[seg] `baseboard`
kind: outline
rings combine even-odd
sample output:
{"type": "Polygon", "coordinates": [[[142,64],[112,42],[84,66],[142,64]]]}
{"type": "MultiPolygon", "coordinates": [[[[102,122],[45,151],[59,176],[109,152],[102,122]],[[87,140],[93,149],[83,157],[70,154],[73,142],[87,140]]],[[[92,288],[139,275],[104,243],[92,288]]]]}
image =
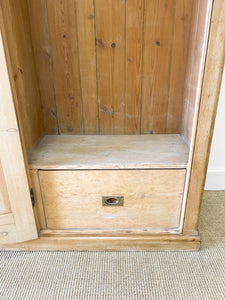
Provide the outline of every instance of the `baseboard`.
{"type": "Polygon", "coordinates": [[[109,236],[88,236],[60,237],[40,237],[36,240],[15,244],[0,246],[0,250],[35,251],[72,251],[76,250],[81,251],[125,251],[134,250],[138,251],[142,250],[153,251],[161,250],[178,251],[195,251],[200,249],[200,236],[168,235],[153,235],[145,236],[141,235],[133,236],[126,235],[126,236],[115,237],[109,236]]]}
{"type": "Polygon", "coordinates": [[[205,186],[205,190],[225,190],[225,169],[208,169],[205,186]]]}

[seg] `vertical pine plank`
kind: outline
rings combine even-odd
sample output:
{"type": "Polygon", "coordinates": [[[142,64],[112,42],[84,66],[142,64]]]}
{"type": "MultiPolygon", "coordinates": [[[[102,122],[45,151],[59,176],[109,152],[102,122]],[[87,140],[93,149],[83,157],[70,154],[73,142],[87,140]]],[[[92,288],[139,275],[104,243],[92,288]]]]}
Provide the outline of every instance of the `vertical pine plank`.
{"type": "Polygon", "coordinates": [[[96,32],[96,38],[98,73],[99,108],[100,122],[100,133],[105,134],[119,134],[124,133],[124,89],[125,81],[124,83],[125,70],[124,66],[125,46],[125,38],[124,34],[125,28],[125,5],[126,1],[122,0],[95,0],[96,32]]]}
{"type": "Polygon", "coordinates": [[[97,90],[96,73],[96,63],[95,40],[95,24],[94,7],[93,0],[76,0],[77,31],[78,33],[78,45],[79,49],[80,67],[81,83],[82,95],[83,111],[84,133],[86,134],[95,134],[99,133],[98,110],[97,90]]]}
{"type": "Polygon", "coordinates": [[[44,122],[45,132],[49,134],[55,134],[59,132],[57,118],[57,114],[56,103],[52,70],[51,49],[50,51],[48,27],[46,21],[45,0],[29,0],[28,2],[31,30],[31,34],[34,53],[34,57],[36,62],[36,66],[39,83],[41,97],[43,116],[44,122]]]}
{"type": "Polygon", "coordinates": [[[175,24],[174,27],[174,37],[172,55],[171,75],[170,82],[170,88],[168,104],[167,131],[167,133],[180,133],[181,127],[183,104],[184,90],[188,50],[191,28],[192,14],[193,4],[193,0],[185,1],[187,0],[180,0],[176,2],[175,24]]]}
{"type": "Polygon", "coordinates": [[[82,100],[80,82],[80,75],[77,42],[76,17],[74,0],[47,0],[47,5],[48,17],[53,60],[53,66],[57,101],[58,113],[61,133],[76,134],[83,134],[82,109],[82,100]]]}
{"type": "Polygon", "coordinates": [[[127,0],[126,7],[126,82],[125,121],[125,130],[126,134],[136,134],[140,133],[140,121],[141,101],[142,71],[143,33],[144,4],[144,0],[137,1],[135,0],[127,0]]]}
{"type": "Polygon", "coordinates": [[[144,40],[143,67],[142,114],[141,129],[142,133],[164,133],[165,131],[167,112],[167,105],[169,81],[171,49],[173,30],[174,16],[175,0],[153,0],[145,2],[145,17],[144,40]]]}

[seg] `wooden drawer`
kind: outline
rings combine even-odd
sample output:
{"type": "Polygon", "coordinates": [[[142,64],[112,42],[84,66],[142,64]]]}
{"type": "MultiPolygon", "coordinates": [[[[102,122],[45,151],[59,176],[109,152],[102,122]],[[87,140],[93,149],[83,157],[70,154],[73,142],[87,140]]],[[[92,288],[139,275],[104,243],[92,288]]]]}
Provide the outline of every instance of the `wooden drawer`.
{"type": "Polygon", "coordinates": [[[186,170],[181,169],[179,170],[110,170],[98,171],[94,170],[82,171],[40,171],[39,174],[43,200],[44,209],[47,223],[47,228],[56,229],[133,229],[157,228],[162,229],[178,228],[179,224],[184,184],[186,170]],[[123,206],[102,206],[102,196],[124,196],[124,202],[123,206]]]}

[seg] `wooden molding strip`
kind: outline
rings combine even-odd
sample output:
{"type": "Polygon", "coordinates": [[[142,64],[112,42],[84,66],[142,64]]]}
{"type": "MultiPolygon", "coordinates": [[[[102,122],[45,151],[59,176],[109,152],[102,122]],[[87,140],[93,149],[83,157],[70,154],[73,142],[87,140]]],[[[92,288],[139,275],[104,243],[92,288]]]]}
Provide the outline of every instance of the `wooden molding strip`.
{"type": "Polygon", "coordinates": [[[82,236],[78,236],[70,237],[62,237],[58,238],[52,237],[41,237],[35,240],[16,244],[6,245],[0,248],[0,250],[11,250],[26,251],[30,250],[41,251],[75,251],[73,250],[82,251],[84,250],[89,251],[110,251],[147,250],[155,251],[158,250],[172,250],[176,251],[181,250],[199,250],[200,246],[200,236],[165,235],[153,235],[145,237],[139,235],[135,236],[126,235],[118,237],[104,236],[100,237],[92,236],[82,236]]]}

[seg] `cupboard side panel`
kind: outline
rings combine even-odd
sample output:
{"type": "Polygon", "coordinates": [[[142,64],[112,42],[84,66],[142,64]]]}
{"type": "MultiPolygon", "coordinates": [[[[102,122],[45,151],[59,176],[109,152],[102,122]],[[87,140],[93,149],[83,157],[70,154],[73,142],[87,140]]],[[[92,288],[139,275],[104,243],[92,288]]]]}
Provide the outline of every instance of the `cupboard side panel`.
{"type": "Polygon", "coordinates": [[[202,67],[204,52],[205,32],[208,26],[207,21],[208,8],[212,1],[199,0],[194,3],[192,29],[190,41],[189,55],[187,65],[186,79],[185,83],[184,96],[184,106],[182,124],[181,131],[187,143],[190,145],[192,140],[196,113],[197,105],[199,100],[200,94],[201,85],[202,67]]]}
{"type": "Polygon", "coordinates": [[[203,194],[205,178],[207,168],[214,125],[218,100],[224,65],[225,53],[225,2],[222,0],[215,0],[214,5],[211,26],[209,43],[206,61],[201,100],[194,150],[191,174],[184,223],[183,234],[196,234],[199,218],[201,202],[203,194]]]}
{"type": "Polygon", "coordinates": [[[11,83],[14,94],[14,99],[16,110],[24,140],[25,147],[27,152],[31,149],[43,133],[44,130],[41,107],[40,94],[34,61],[28,17],[28,8],[25,0],[20,1],[11,0],[7,1],[1,1],[0,5],[2,10],[2,20],[1,24],[9,69],[11,83]]]}

